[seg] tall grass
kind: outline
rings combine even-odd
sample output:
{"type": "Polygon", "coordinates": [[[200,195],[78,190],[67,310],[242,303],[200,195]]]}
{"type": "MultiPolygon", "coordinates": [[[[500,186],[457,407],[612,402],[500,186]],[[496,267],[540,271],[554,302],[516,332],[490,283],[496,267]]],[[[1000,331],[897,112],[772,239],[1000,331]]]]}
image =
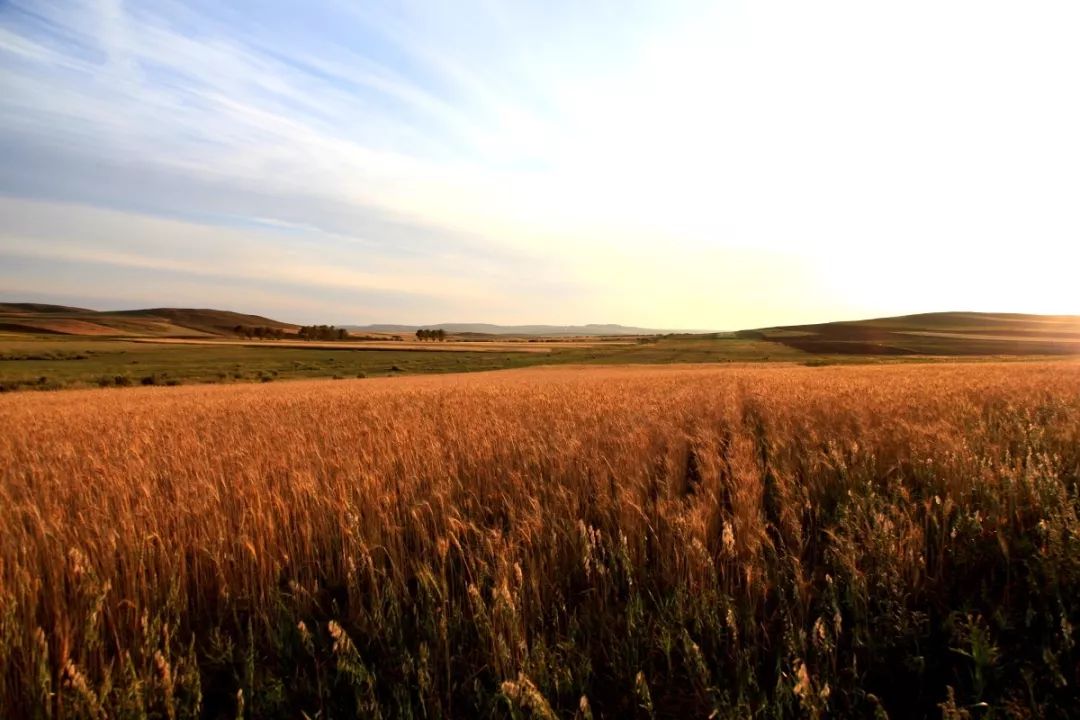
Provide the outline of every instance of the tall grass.
{"type": "Polygon", "coordinates": [[[497,375],[227,387],[146,388],[0,397],[0,716],[37,718],[558,717],[1068,717],[1078,708],[1080,596],[1080,364],[1042,364],[797,368],[535,370],[497,375]]]}

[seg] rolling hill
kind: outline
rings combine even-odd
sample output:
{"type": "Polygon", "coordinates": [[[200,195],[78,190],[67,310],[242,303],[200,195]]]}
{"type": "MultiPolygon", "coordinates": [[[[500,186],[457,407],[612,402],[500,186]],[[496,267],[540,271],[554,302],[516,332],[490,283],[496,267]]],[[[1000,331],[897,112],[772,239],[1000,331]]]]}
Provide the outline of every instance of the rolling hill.
{"type": "Polygon", "coordinates": [[[0,313],[7,314],[55,314],[78,313],[94,313],[95,311],[83,308],[37,303],[0,303],[0,313]]]}
{"type": "Polygon", "coordinates": [[[1080,316],[1029,315],[1006,313],[942,312],[860,320],[764,328],[736,333],[738,337],[766,340],[811,353],[894,355],[1063,355],[1080,354],[1080,316]]]}
{"type": "Polygon", "coordinates": [[[297,326],[264,317],[211,309],[158,308],[151,309],[118,311],[99,311],[55,305],[32,303],[0,303],[0,332],[14,333],[110,337],[207,337],[233,335],[232,330],[236,325],[269,327],[294,332],[297,326]]]}

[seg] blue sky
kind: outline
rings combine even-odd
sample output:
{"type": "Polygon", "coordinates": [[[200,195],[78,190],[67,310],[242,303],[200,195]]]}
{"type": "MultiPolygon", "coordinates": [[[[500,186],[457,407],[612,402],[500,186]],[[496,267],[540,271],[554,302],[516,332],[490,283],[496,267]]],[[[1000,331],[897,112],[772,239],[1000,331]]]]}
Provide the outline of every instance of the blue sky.
{"type": "Polygon", "coordinates": [[[0,298],[51,301],[105,308],[175,305],[230,308],[304,322],[614,322],[665,327],[727,328],[944,309],[1080,313],[1074,276],[1080,264],[1080,48],[1080,11],[1074,3],[932,2],[461,2],[8,2],[0,5],[0,298]]]}

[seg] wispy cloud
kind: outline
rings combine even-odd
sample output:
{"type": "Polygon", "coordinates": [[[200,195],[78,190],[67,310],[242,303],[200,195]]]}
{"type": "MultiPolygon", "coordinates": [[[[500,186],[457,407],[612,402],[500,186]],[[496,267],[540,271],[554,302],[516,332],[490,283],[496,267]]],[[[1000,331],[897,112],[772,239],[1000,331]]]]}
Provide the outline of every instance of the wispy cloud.
{"type": "MultiPolygon", "coordinates": [[[[430,302],[469,303],[496,302],[490,293],[499,286],[499,278],[485,277],[483,267],[472,268],[467,275],[447,271],[438,261],[419,271],[409,260],[376,253],[358,253],[355,239],[325,232],[313,227],[257,218],[254,223],[272,230],[273,236],[257,229],[204,224],[83,206],[0,198],[0,215],[6,219],[4,256],[43,260],[57,260],[213,278],[223,281],[240,280],[293,286],[302,291],[336,290],[420,297],[430,302]]],[[[442,260],[436,253],[425,259],[442,260]]]]}
{"type": "MultiPolygon", "coordinates": [[[[1071,3],[1048,3],[1026,13],[976,2],[911,3],[902,10],[839,3],[506,3],[484,0],[437,4],[322,2],[293,7],[255,3],[12,0],[0,6],[0,191],[0,255],[26,263],[69,262],[124,271],[255,284],[260,279],[330,312],[419,321],[450,310],[475,318],[547,321],[612,320],[655,325],[734,326],[926,308],[966,300],[1003,307],[1068,311],[1059,268],[1075,265],[1080,221],[1071,207],[1078,192],[1080,101],[1064,91],[1080,58],[1073,36],[1080,23],[1071,3]],[[905,283],[873,282],[884,256],[893,271],[917,274],[938,266],[951,283],[913,298],[905,283]],[[1005,282],[1020,266],[1048,278],[1003,296],[1005,282]]],[[[0,268],[0,291],[17,279],[0,268]]]]}

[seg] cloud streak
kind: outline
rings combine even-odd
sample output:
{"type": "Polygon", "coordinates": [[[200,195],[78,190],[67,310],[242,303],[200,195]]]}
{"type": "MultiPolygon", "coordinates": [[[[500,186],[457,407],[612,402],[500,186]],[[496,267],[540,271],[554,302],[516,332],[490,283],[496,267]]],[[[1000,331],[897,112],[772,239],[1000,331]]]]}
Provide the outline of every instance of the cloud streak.
{"type": "MultiPolygon", "coordinates": [[[[0,167],[0,255],[28,262],[83,263],[105,278],[101,268],[271,285],[328,312],[382,320],[424,321],[451,310],[473,319],[543,322],[621,321],[634,324],[727,327],[950,307],[1073,312],[1061,268],[1077,264],[1077,214],[1080,100],[1065,91],[1080,60],[1073,37],[1080,24],[1075,6],[1051,2],[1021,14],[1009,5],[957,1],[870,9],[859,3],[743,3],[509,4],[480,0],[447,5],[326,2],[295,8],[252,3],[15,0],[0,7],[0,153],[9,160],[0,167]],[[884,258],[908,283],[875,282],[884,258]],[[915,296],[906,289],[921,276],[936,279],[915,296]],[[1042,278],[1017,282],[1017,268],[1042,278]]],[[[0,292],[16,280],[0,268],[0,292]]]]}

